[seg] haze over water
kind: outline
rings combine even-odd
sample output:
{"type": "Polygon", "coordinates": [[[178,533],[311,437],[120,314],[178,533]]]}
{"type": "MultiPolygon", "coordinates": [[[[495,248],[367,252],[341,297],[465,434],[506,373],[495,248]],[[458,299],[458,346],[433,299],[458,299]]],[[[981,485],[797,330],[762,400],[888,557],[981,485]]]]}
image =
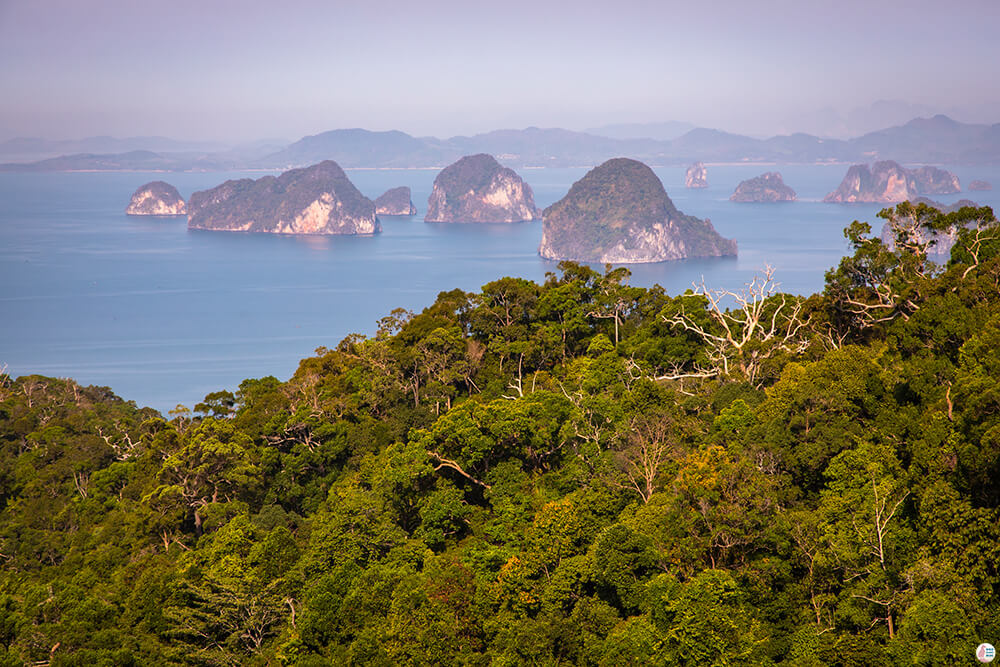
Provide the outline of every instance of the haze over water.
{"type": "MultiPolygon", "coordinates": [[[[235,388],[242,379],[270,375],[287,380],[301,359],[320,346],[333,347],[349,333],[373,334],[377,320],[399,306],[419,312],[443,290],[477,291],[485,283],[509,274],[541,282],[558,265],[536,255],[542,224],[490,225],[427,224],[421,221],[436,170],[352,170],[348,175],[363,193],[373,198],[392,186],[410,185],[419,214],[411,218],[382,218],[384,233],[371,237],[302,237],[187,231],[185,218],[148,219],[124,216],[123,210],[134,188],[152,179],[166,178],[185,196],[242,174],[192,173],[88,173],[0,174],[0,362],[14,376],[34,373],[75,379],[83,384],[107,385],[123,397],[165,412],[180,402],[190,407],[211,391],[235,388]]],[[[655,169],[679,210],[710,219],[722,235],[739,240],[739,257],[632,265],[633,285],[663,285],[669,294],[678,294],[703,278],[709,287],[737,289],[766,264],[774,266],[784,291],[806,294],[822,290],[824,273],[848,250],[841,230],[856,218],[879,226],[878,205],[839,206],[817,201],[840,182],[845,165],[781,167],[785,181],[799,193],[800,202],[771,205],[733,204],[727,199],[738,181],[759,174],[765,166],[709,166],[709,189],[685,190],[682,168],[655,169]]],[[[540,209],[562,197],[585,169],[530,169],[519,172],[532,186],[540,209]]],[[[951,168],[965,185],[974,177],[1000,183],[1000,168],[951,168]]],[[[998,208],[1000,201],[995,191],[938,197],[947,204],[965,196],[998,208]]]]}

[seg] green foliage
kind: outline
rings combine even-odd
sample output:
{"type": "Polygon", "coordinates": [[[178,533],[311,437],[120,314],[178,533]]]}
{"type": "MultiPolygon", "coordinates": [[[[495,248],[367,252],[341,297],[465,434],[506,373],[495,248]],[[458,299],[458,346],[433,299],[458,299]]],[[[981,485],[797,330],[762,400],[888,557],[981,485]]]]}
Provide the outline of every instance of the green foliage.
{"type": "Polygon", "coordinates": [[[989,209],[964,209],[948,216],[905,204],[883,212],[895,241],[886,245],[859,221],[846,230],[854,252],[829,274],[825,293],[801,300],[772,295],[759,305],[767,318],[795,304],[802,345],[783,345],[762,335],[730,355],[733,373],[700,373],[717,355],[709,341],[748,312],[712,313],[706,296],[629,287],[627,270],[565,263],[542,284],[502,277],[476,293],[444,292],[424,312],[392,311],[372,338],[353,336],[302,361],[290,380],[252,379],[164,417],[116,397],[109,389],[38,376],[0,379],[0,665],[657,664],[953,664],[969,659],[976,643],[996,634],[1000,586],[1000,296],[1000,233],[989,209]],[[946,266],[929,263],[928,249],[945,235],[956,240],[946,266]]]}
{"type": "Polygon", "coordinates": [[[649,614],[662,639],[658,659],[667,664],[708,665],[762,664],[761,645],[763,638],[762,628],[746,604],[739,586],[729,573],[710,569],[700,573],[690,581],[680,584],[670,581],[667,575],[662,575],[651,583],[652,595],[649,614]]]}

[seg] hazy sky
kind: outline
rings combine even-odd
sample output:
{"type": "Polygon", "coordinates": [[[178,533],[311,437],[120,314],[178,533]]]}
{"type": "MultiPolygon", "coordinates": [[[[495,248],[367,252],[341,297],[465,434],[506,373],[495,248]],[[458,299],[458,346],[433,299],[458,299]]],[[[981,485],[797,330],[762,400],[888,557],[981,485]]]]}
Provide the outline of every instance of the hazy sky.
{"type": "Polygon", "coordinates": [[[610,123],[682,120],[727,130],[768,134],[799,129],[823,109],[844,113],[880,100],[897,100],[981,122],[1000,122],[1000,57],[1000,0],[843,0],[685,0],[569,0],[557,3],[540,0],[354,0],[350,2],[189,0],[0,0],[0,139],[21,136],[76,138],[97,134],[124,136],[156,134],[189,139],[247,140],[272,137],[290,139],[334,128],[398,129],[417,135],[453,136],[504,127],[555,126],[577,129],[610,123]]]}

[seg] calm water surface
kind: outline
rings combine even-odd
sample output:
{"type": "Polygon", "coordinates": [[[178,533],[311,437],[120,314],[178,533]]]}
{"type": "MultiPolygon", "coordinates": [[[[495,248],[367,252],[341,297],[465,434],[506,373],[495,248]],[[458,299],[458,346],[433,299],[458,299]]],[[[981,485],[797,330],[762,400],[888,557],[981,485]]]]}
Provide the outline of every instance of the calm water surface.
{"type": "MultiPolygon", "coordinates": [[[[418,214],[412,218],[382,218],[383,233],[372,237],[295,237],[187,231],[185,218],[144,219],[123,215],[131,193],[142,183],[161,178],[175,185],[184,197],[232,178],[263,175],[236,173],[96,173],[0,174],[0,364],[12,375],[39,373],[112,387],[119,395],[165,412],[179,403],[191,406],[212,390],[234,389],[243,378],[271,375],[287,380],[299,361],[319,346],[333,347],[350,332],[373,333],[376,321],[395,307],[422,310],[442,291],[457,288],[471,291],[506,274],[541,281],[557,264],[538,257],[541,223],[506,225],[453,225],[421,222],[436,170],[350,170],[349,177],[371,199],[393,186],[410,185],[418,214]]],[[[711,219],[718,232],[739,242],[739,258],[703,259],[632,266],[634,285],[663,285],[669,293],[679,293],[703,279],[709,287],[738,288],[766,263],[775,267],[784,291],[806,294],[822,290],[824,272],[836,264],[847,249],[841,230],[854,219],[871,221],[876,229],[878,205],[829,205],[819,201],[839,184],[847,165],[779,167],[786,182],[798,192],[800,202],[780,204],[734,204],[727,199],[739,181],[762,173],[766,166],[709,166],[709,189],[685,190],[682,167],[655,169],[676,205],[683,212],[711,219]]],[[[560,199],[587,170],[581,169],[521,169],[542,208],[560,199]]],[[[1000,168],[952,168],[964,184],[978,177],[1000,187],[1000,168]]],[[[963,197],[1000,208],[1000,193],[996,191],[937,197],[948,204],[963,197]]]]}

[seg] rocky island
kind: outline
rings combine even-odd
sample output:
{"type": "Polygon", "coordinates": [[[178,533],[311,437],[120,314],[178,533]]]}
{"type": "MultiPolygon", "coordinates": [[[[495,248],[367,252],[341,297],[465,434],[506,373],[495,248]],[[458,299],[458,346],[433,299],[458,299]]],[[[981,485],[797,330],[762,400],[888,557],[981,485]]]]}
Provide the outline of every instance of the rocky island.
{"type": "Polygon", "coordinates": [[[617,263],[645,263],[697,257],[736,255],[736,242],[722,238],[708,221],[684,214],[676,209],[655,173],[643,163],[628,158],[615,158],[593,169],[573,185],[567,195],[544,211],[540,255],[546,259],[617,263]]]}
{"type": "Polygon", "coordinates": [[[784,183],[781,174],[777,172],[768,172],[756,177],[740,182],[730,199],[735,202],[774,202],[795,201],[797,197],[795,191],[784,183]]]}
{"type": "Polygon", "coordinates": [[[399,216],[410,216],[415,215],[417,211],[412,202],[411,195],[411,191],[408,185],[389,189],[375,200],[375,209],[376,215],[399,216]]]}
{"type": "Polygon", "coordinates": [[[951,194],[961,192],[959,179],[952,173],[942,169],[931,166],[923,166],[912,171],[918,187],[922,194],[951,194]]]}
{"type": "Polygon", "coordinates": [[[969,191],[991,191],[992,187],[991,183],[983,180],[974,180],[969,183],[968,187],[969,191]]]}
{"type": "Polygon", "coordinates": [[[866,164],[852,165],[837,190],[828,194],[823,201],[838,203],[896,203],[913,199],[921,194],[940,194],[960,191],[957,178],[949,172],[933,167],[924,167],[914,170],[907,169],[892,160],[875,162],[871,168],[866,164]]]}
{"type": "Polygon", "coordinates": [[[489,154],[478,154],[463,157],[440,172],[435,179],[424,221],[431,222],[507,223],[536,220],[540,215],[535,205],[531,188],[511,169],[503,167],[489,154]]]}
{"type": "Polygon", "coordinates": [[[912,174],[894,161],[881,161],[874,164],[870,169],[867,164],[851,165],[837,190],[824,197],[824,202],[847,203],[865,202],[884,203],[893,203],[905,201],[915,197],[919,194],[916,181],[912,174]]]}
{"type": "Polygon", "coordinates": [[[699,161],[690,166],[686,171],[685,180],[685,186],[688,188],[704,188],[708,187],[707,178],[707,170],[704,164],[699,161]]]}
{"type": "Polygon", "coordinates": [[[188,202],[189,229],[294,234],[371,234],[381,231],[373,202],[360,193],[335,162],[328,160],[309,167],[288,171],[277,177],[267,176],[256,180],[250,179],[230,180],[210,190],[193,193],[188,202]]]}
{"type": "Polygon", "coordinates": [[[180,216],[186,214],[185,203],[175,187],[163,181],[153,181],[138,188],[133,194],[125,212],[129,215],[168,216],[180,216]]]}

